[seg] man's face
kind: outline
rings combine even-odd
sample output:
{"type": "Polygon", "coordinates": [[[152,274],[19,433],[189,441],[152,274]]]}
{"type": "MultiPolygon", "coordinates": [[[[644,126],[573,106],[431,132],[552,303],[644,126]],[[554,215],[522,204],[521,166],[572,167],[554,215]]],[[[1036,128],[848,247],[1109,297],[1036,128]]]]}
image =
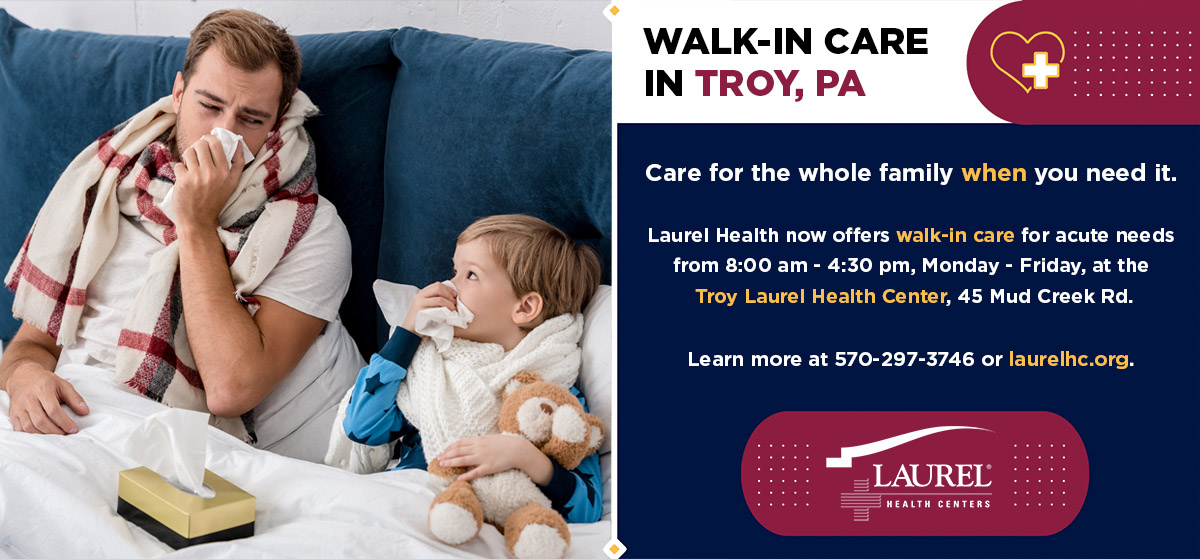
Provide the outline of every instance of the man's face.
{"type": "Polygon", "coordinates": [[[175,152],[177,156],[214,128],[224,128],[242,136],[250,150],[256,154],[265,142],[277,119],[282,85],[282,73],[278,66],[273,64],[254,72],[240,70],[227,62],[219,45],[212,45],[197,59],[195,69],[185,87],[182,72],[177,74],[172,96],[177,115],[175,152]]]}

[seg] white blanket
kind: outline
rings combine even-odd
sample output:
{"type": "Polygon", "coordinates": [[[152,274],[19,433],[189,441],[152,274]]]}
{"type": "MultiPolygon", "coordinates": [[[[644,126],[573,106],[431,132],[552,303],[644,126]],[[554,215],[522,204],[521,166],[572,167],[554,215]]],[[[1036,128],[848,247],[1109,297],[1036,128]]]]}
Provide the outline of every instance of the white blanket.
{"type": "MultiPolygon", "coordinates": [[[[479,538],[457,548],[437,542],[427,528],[426,513],[439,487],[426,472],[410,470],[359,475],[258,450],[210,426],[206,467],[257,497],[255,536],[247,539],[200,545],[175,551],[115,513],[118,471],[139,466],[122,453],[126,437],[145,417],[164,408],[161,404],[123,391],[112,384],[110,372],[72,364],[59,370],[59,374],[73,383],[90,406],[91,414],[76,419],[81,432],[67,437],[14,433],[8,418],[9,394],[0,391],[0,557],[148,557],[169,554],[173,557],[498,557],[508,557],[501,534],[486,524],[479,538]]],[[[609,521],[592,524],[572,524],[569,557],[598,557],[611,537],[609,521]]]]}

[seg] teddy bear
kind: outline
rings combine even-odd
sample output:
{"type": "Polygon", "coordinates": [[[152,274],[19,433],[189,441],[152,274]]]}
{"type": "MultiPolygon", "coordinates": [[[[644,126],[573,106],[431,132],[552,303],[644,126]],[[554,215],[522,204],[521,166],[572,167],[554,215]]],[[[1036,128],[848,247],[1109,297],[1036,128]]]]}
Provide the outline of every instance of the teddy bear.
{"type": "MultiPolygon", "coordinates": [[[[434,460],[428,466],[428,472],[449,482],[449,486],[433,499],[428,518],[430,529],[439,540],[452,545],[464,543],[478,535],[484,521],[494,525],[504,534],[507,550],[518,559],[549,559],[563,557],[570,541],[570,535],[564,518],[551,508],[551,502],[525,473],[515,469],[486,476],[467,482],[453,479],[469,470],[465,467],[444,468],[434,460]]],[[[550,458],[567,470],[575,469],[584,458],[598,450],[604,437],[604,426],[600,419],[587,412],[569,390],[543,380],[536,373],[525,371],[516,375],[505,387],[498,422],[501,433],[528,439],[550,458]]]]}

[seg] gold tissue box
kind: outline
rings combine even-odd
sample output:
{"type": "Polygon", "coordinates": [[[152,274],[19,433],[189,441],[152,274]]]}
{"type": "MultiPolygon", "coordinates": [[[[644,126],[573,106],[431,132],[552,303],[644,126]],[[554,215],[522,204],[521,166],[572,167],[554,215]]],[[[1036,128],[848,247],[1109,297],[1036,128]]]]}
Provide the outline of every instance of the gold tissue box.
{"type": "Polygon", "coordinates": [[[223,541],[252,536],[254,532],[255,498],[236,486],[206,469],[204,482],[216,491],[213,498],[201,498],[175,488],[159,475],[146,467],[140,467],[119,472],[118,500],[117,509],[119,514],[175,549],[206,542],[223,541]]]}

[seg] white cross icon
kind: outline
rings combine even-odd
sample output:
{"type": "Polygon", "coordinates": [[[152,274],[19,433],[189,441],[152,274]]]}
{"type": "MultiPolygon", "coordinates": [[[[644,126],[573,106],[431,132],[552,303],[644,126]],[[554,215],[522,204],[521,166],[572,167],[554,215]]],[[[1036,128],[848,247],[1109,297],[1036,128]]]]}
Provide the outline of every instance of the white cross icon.
{"type": "Polygon", "coordinates": [[[1022,76],[1027,78],[1031,77],[1035,78],[1034,85],[1034,89],[1048,89],[1048,79],[1052,77],[1056,78],[1059,77],[1059,64],[1052,64],[1048,63],[1048,52],[1034,52],[1034,63],[1022,64],[1022,76]]]}

